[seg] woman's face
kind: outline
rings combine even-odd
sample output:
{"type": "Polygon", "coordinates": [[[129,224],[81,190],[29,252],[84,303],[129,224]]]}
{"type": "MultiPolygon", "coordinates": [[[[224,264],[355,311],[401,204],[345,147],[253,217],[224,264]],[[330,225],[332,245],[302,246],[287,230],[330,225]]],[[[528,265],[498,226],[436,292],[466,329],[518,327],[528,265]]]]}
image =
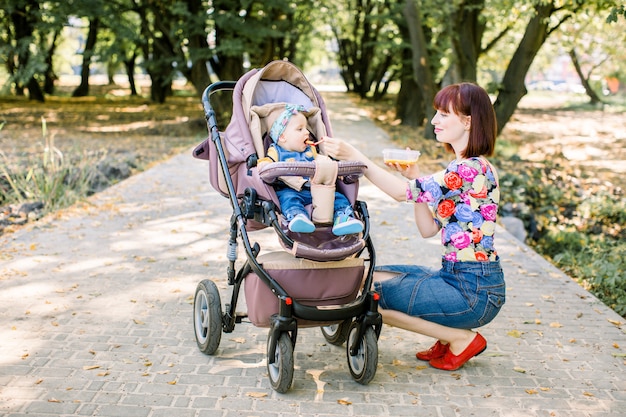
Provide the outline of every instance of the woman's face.
{"type": "Polygon", "coordinates": [[[454,112],[450,106],[447,112],[438,109],[431,122],[434,127],[434,132],[438,141],[444,143],[450,144],[457,152],[466,148],[469,138],[470,116],[458,115],[454,112]]]}

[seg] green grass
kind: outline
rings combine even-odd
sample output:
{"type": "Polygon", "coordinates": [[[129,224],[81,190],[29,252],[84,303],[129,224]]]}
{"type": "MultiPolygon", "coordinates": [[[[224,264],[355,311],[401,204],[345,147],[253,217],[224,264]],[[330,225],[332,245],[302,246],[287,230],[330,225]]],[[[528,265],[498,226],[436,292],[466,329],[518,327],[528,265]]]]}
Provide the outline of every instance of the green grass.
{"type": "Polygon", "coordinates": [[[88,158],[82,158],[78,161],[69,161],[61,151],[54,146],[54,141],[48,133],[45,119],[42,119],[42,134],[43,150],[39,159],[31,160],[25,167],[19,166],[12,168],[8,157],[0,150],[0,204],[12,204],[25,202],[40,201],[44,203],[44,211],[50,212],[70,205],[89,194],[91,180],[95,174],[93,169],[96,161],[88,158]]]}

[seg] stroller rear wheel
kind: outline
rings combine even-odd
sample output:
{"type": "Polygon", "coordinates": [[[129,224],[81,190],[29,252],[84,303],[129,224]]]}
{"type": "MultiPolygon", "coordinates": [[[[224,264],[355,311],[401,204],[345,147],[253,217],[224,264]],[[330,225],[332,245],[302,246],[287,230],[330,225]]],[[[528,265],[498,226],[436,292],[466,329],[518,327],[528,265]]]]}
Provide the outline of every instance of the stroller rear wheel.
{"type": "Polygon", "coordinates": [[[210,280],[203,280],[197,285],[194,301],[194,328],[197,345],[204,354],[213,355],[220,344],[222,331],[222,313],[221,302],[219,292],[214,282],[210,280]]]}
{"type": "Polygon", "coordinates": [[[341,346],[347,339],[350,327],[352,321],[350,318],[339,323],[321,327],[321,330],[324,337],[328,342],[336,346],[341,346]]]}
{"type": "Polygon", "coordinates": [[[358,341],[357,353],[353,356],[350,352],[350,346],[352,346],[358,334],[360,323],[354,321],[349,330],[347,348],[347,359],[351,375],[356,382],[365,385],[369,383],[375,375],[377,367],[378,357],[378,353],[377,338],[373,327],[367,327],[364,333],[362,340],[358,341]]]}
{"type": "Polygon", "coordinates": [[[275,355],[273,363],[270,363],[269,353],[272,340],[271,332],[268,338],[268,365],[267,363],[268,374],[272,388],[279,393],[286,393],[292,385],[294,372],[294,367],[293,344],[287,332],[281,332],[276,343],[275,355]]]}

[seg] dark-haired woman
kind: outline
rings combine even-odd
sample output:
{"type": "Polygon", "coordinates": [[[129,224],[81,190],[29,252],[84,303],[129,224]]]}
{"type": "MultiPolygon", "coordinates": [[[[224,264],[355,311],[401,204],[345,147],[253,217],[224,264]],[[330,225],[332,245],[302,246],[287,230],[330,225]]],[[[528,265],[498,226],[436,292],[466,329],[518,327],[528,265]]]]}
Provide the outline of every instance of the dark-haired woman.
{"type": "Polygon", "coordinates": [[[446,169],[431,175],[420,177],[418,165],[387,164],[403,175],[407,180],[374,163],[357,149],[346,142],[335,138],[324,138],[324,150],[328,155],[341,160],[358,160],[367,164],[366,177],[381,190],[396,200],[413,203],[416,226],[423,237],[431,237],[441,231],[442,251],[442,268],[433,269],[418,265],[391,265],[376,267],[373,287],[381,296],[380,305],[384,323],[435,338],[436,342],[430,349],[416,353],[416,357],[439,369],[454,371],[487,348],[487,342],[481,334],[473,330],[490,322],[497,315],[505,301],[505,282],[494,240],[500,193],[496,171],[485,157],[493,154],[497,130],[495,114],[490,98],[484,89],[472,83],[461,83],[448,86],[439,91],[434,100],[435,114],[432,120],[436,137],[455,157],[446,169]]]}

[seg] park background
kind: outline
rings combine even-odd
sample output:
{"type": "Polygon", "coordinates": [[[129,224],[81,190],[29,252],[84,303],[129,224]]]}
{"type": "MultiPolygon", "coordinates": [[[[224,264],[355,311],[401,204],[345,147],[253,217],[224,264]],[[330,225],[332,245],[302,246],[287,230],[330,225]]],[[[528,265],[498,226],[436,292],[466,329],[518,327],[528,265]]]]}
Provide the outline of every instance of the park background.
{"type": "MultiPolygon", "coordinates": [[[[197,143],[207,134],[199,98],[206,85],[219,80],[236,80],[247,71],[277,59],[288,59],[302,68],[316,87],[349,95],[388,133],[399,147],[409,146],[422,152],[421,162],[425,172],[441,169],[450,158],[436,142],[429,121],[433,114],[432,99],[438,88],[453,82],[472,81],[484,86],[493,97],[500,134],[495,164],[501,170],[504,220],[512,227],[519,223],[515,234],[626,318],[626,205],[624,196],[626,79],[626,17],[623,4],[611,1],[573,1],[459,0],[447,2],[407,0],[315,1],[162,1],[120,0],[115,2],[82,0],[66,1],[2,0],[0,53],[2,90],[0,98],[0,228],[2,234],[70,205],[197,143]]],[[[227,107],[220,119],[228,120],[227,107]]]]}

